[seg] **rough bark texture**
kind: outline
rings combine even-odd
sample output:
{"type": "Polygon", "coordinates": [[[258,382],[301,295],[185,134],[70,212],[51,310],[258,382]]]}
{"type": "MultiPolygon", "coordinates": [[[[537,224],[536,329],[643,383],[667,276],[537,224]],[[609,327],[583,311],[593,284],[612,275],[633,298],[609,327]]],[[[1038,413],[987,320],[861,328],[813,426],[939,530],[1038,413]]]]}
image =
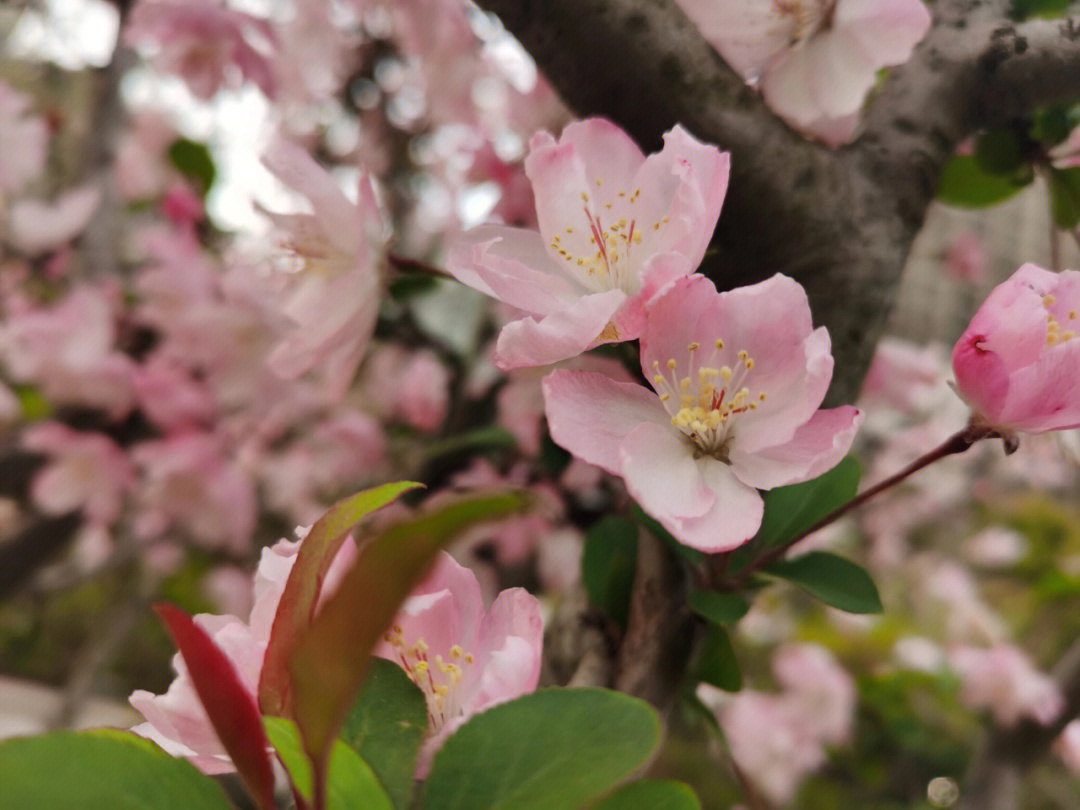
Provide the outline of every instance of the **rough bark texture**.
{"type": "MultiPolygon", "coordinates": [[[[893,71],[868,105],[859,139],[836,152],[804,139],[781,122],[721,59],[672,0],[477,0],[481,6],[496,13],[534,57],[545,75],[579,116],[606,115],[626,129],[647,152],[659,148],[662,134],[678,122],[704,141],[718,144],[732,153],[730,186],[713,242],[716,249],[702,268],[722,289],[752,283],[782,272],[803,283],[817,322],[829,327],[837,369],[827,403],[849,402],[854,398],[892,306],[907,256],[934,194],[941,171],[960,141],[984,125],[1002,122],[1047,103],[1080,97],[1080,20],[1010,22],[1008,0],[938,0],[930,5],[935,25],[906,65],[893,71]]],[[[694,635],[687,631],[682,585],[666,572],[672,561],[658,552],[659,568],[640,567],[630,622],[616,658],[613,677],[605,665],[587,670],[661,706],[669,704],[675,687],[669,673],[685,664],[690,644],[672,647],[673,640],[694,635]]],[[[600,643],[593,643],[589,659],[605,660],[600,643]]]]}

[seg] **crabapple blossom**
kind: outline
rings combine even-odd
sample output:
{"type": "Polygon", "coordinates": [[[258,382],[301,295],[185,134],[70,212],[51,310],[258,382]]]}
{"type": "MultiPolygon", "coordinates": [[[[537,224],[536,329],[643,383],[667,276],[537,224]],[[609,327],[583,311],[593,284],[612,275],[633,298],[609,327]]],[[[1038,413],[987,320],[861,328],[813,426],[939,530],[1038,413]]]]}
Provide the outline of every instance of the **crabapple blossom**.
{"type": "Polygon", "coordinates": [[[998,722],[1006,726],[1014,725],[1023,717],[1028,717],[1043,725],[1052,723],[1064,707],[1064,698],[1057,683],[1051,678],[1035,669],[1027,655],[1017,647],[1007,644],[999,644],[987,649],[959,646],[949,652],[949,661],[964,683],[959,698],[966,705],[974,709],[989,708],[998,722]]]}
{"type": "Polygon", "coordinates": [[[160,69],[182,77],[193,94],[202,99],[209,99],[231,80],[232,71],[239,70],[240,75],[256,84],[267,96],[273,96],[278,82],[271,56],[278,44],[276,29],[265,20],[228,8],[215,0],[140,0],[131,11],[124,33],[125,43],[136,45],[153,42],[158,46],[155,62],[160,69]]]}
{"type": "Polygon", "coordinates": [[[303,263],[295,274],[283,313],[295,323],[295,329],[270,353],[269,364],[283,377],[292,378],[319,366],[324,372],[330,386],[338,398],[344,393],[362,357],[375,326],[381,297],[381,276],[379,269],[387,238],[386,227],[370,176],[360,173],[357,203],[350,202],[330,175],[302,147],[280,140],[264,155],[264,163],[284,182],[301,193],[311,204],[313,214],[279,214],[266,212],[281,232],[285,243],[303,263]]]}
{"type": "Polygon", "coordinates": [[[45,165],[47,155],[48,129],[44,119],[30,114],[30,100],[22,94],[15,91],[5,82],[0,81],[0,201],[10,193],[18,191],[41,172],[45,165]]]}
{"type": "Polygon", "coordinates": [[[442,552],[425,580],[405,602],[374,653],[399,664],[425,695],[430,722],[429,733],[422,747],[417,776],[424,778],[437,748],[473,714],[533,691],[539,678],[543,637],[543,624],[539,600],[520,587],[502,591],[488,610],[484,610],[480,586],[474,574],[442,552]]]}
{"type": "Polygon", "coordinates": [[[709,553],[730,550],[754,536],[762,520],[763,502],[757,491],[809,480],[834,467],[847,452],[863,416],[852,406],[818,411],[831,379],[833,363],[826,329],[813,329],[805,291],[792,279],[779,275],[756,285],[718,294],[710,281],[701,275],[679,280],[651,306],[642,340],[641,363],[656,393],[636,384],[618,383],[597,373],[555,371],[544,380],[546,411],[553,440],[580,458],[624,479],[631,495],[681,542],[709,553]]]}
{"type": "Polygon", "coordinates": [[[972,408],[972,423],[991,429],[1014,445],[1017,432],[1034,433],[1080,427],[1080,340],[1075,339],[1080,328],[1080,272],[1071,270],[1057,274],[1027,263],[990,293],[953,349],[952,362],[959,393],[972,408]]]}
{"type": "Polygon", "coordinates": [[[598,344],[636,339],[644,328],[646,303],[669,282],[693,272],[703,258],[726,191],[729,163],[727,154],[699,142],[678,126],[666,134],[663,151],[646,157],[628,135],[609,121],[594,118],[567,125],[558,141],[545,131],[533,136],[524,165],[535,195],[539,232],[496,225],[481,226],[466,233],[450,253],[446,269],[460,281],[522,311],[526,316],[503,327],[496,349],[496,362],[502,369],[550,364],[576,355],[598,344]]]}
{"type": "Polygon", "coordinates": [[[88,185],[65,191],[52,202],[44,202],[36,200],[21,200],[11,205],[7,238],[11,244],[26,255],[34,256],[61,248],[85,229],[101,202],[101,191],[94,186],[88,185]]]}
{"type": "Polygon", "coordinates": [[[790,125],[835,147],[852,139],[858,121],[857,114],[880,69],[904,63],[931,26],[931,16],[920,0],[678,0],[681,7],[726,61],[748,81],[759,86],[767,104],[790,125]]]}

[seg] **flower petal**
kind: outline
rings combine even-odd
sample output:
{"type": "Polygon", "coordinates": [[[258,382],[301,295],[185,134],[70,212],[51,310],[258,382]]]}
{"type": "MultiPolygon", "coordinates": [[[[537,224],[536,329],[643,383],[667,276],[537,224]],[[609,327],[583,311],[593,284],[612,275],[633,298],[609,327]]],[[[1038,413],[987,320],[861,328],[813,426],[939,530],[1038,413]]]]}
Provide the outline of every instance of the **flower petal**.
{"type": "Polygon", "coordinates": [[[730,451],[733,473],[745,484],[760,489],[770,489],[813,479],[835,466],[848,452],[863,417],[862,413],[851,405],[838,408],[820,410],[805,424],[798,428],[790,441],[784,444],[752,453],[741,452],[737,440],[730,451]]]}
{"type": "Polygon", "coordinates": [[[691,445],[680,432],[669,425],[646,423],[636,428],[624,438],[619,447],[623,475],[628,490],[646,511],[659,519],[664,516],[676,519],[696,517],[705,513],[713,505],[714,495],[701,479],[691,445]]]}
{"type": "Polygon", "coordinates": [[[685,544],[707,553],[715,553],[729,550],[742,544],[752,538],[760,526],[763,513],[763,501],[755,489],[747,486],[738,480],[728,465],[710,457],[705,457],[697,461],[701,477],[715,494],[715,499],[711,508],[703,516],[674,521],[657,518],[675,537],[685,544]]]}
{"type": "Polygon", "coordinates": [[[539,321],[527,317],[509,324],[503,328],[496,345],[495,362],[503,371],[515,368],[547,365],[576,356],[600,342],[599,337],[626,299],[625,293],[617,289],[582,297],[565,309],[549,314],[539,321]]]}
{"type": "Polygon", "coordinates": [[[631,383],[619,383],[600,373],[558,370],[545,377],[542,384],[547,418],[552,438],[555,442],[586,462],[596,465],[615,475],[621,475],[622,461],[618,449],[624,437],[644,422],[669,424],[669,418],[655,394],[642,386],[631,383]]]}

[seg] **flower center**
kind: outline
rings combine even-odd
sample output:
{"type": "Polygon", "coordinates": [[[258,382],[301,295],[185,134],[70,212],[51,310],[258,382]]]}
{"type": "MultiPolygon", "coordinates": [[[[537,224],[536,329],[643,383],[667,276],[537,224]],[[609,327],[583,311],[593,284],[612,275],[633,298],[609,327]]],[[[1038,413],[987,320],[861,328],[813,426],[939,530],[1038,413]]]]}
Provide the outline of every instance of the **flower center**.
{"type": "Polygon", "coordinates": [[[831,27],[835,10],[836,0],[774,0],[774,10],[782,16],[790,18],[792,27],[789,45],[794,46],[800,44],[821,31],[831,27]]]}
{"type": "MultiPolygon", "coordinates": [[[[642,249],[633,247],[646,240],[648,231],[657,232],[670,221],[667,215],[652,223],[644,223],[634,214],[643,191],[639,188],[632,191],[618,190],[607,201],[595,200],[585,191],[581,192],[583,217],[578,227],[568,226],[563,234],[554,234],[550,244],[551,249],[575,270],[574,275],[587,287],[597,292],[618,288],[633,296],[641,289],[640,262],[635,260],[642,249]]],[[[601,179],[595,179],[598,195],[603,187],[601,179]]]]}
{"type": "Polygon", "coordinates": [[[383,637],[396,651],[398,661],[408,676],[423,692],[426,700],[429,718],[433,729],[439,729],[447,720],[462,714],[460,685],[464,674],[464,668],[475,663],[474,654],[464,651],[460,645],[453,645],[448,652],[449,660],[445,660],[442,655],[429,656],[429,647],[422,637],[410,645],[404,639],[402,626],[394,624],[383,637]]]}
{"type": "Polygon", "coordinates": [[[711,356],[700,362],[696,356],[702,345],[696,341],[688,344],[690,375],[679,379],[677,375],[678,361],[671,357],[666,364],[666,373],[662,372],[659,361],[653,363],[655,389],[668,412],[672,415],[671,423],[691,441],[695,448],[695,459],[707,455],[730,464],[728,455],[734,424],[739,414],[755,410],[759,402],[766,400],[766,392],[759,392],[755,397],[744,383],[756,363],[746,350],[739,351],[733,364],[717,365],[719,356],[725,345],[723,339],[714,340],[711,356]],[[695,381],[693,375],[694,368],[697,372],[695,381]]]}
{"type": "MultiPolygon", "coordinates": [[[[1043,295],[1042,301],[1048,312],[1047,332],[1046,341],[1047,345],[1055,345],[1069,340],[1077,336],[1077,332],[1072,328],[1062,330],[1060,321],[1051,309],[1056,302],[1055,296],[1051,294],[1043,295]]],[[[1077,321],[1077,310],[1069,310],[1065,316],[1067,322],[1077,321]]]]}

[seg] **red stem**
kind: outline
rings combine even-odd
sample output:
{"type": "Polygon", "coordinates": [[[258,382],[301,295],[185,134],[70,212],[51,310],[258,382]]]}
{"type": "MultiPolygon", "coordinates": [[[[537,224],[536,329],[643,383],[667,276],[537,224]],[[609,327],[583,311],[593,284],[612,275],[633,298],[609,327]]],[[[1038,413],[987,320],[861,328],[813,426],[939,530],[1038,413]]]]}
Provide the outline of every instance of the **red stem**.
{"type": "MultiPolygon", "coordinates": [[[[939,446],[920,457],[898,472],[866,490],[834,510],[810,527],[782,545],[770,550],[746,566],[734,580],[725,584],[723,590],[738,590],[745,587],[751,576],[783,556],[792,546],[860,506],[878,494],[900,483],[916,472],[945,457],[964,452],[980,439],[1000,437],[996,431],[984,425],[970,423],[967,427],[951,436],[939,446]]],[[[1007,453],[1010,446],[1008,438],[1006,438],[1007,453]]]]}

